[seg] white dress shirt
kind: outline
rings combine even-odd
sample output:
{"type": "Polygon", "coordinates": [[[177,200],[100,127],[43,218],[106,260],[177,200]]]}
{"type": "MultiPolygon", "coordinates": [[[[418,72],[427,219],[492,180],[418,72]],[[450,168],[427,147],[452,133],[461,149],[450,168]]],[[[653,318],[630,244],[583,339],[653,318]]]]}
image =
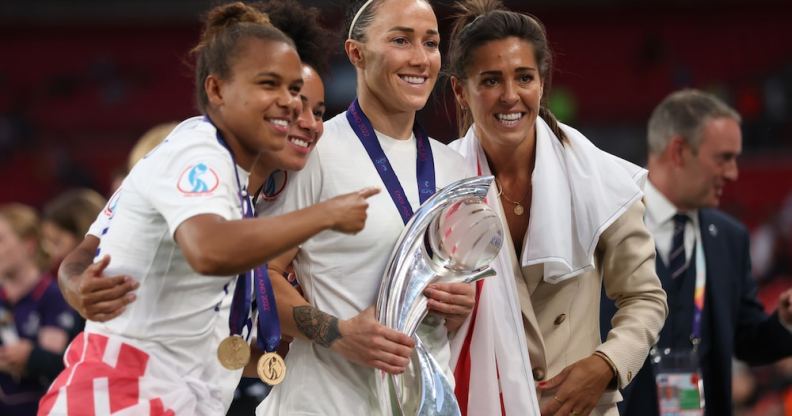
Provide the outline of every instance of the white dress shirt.
{"type": "MultiPolygon", "coordinates": [[[[669,254],[671,249],[674,227],[673,217],[678,213],[689,216],[690,221],[686,222],[684,241],[686,264],[689,264],[696,244],[696,240],[700,238],[700,232],[698,210],[679,212],[675,206],[648,180],[645,189],[645,197],[646,207],[645,222],[654,239],[659,256],[665,265],[669,265],[669,254]]],[[[706,269],[701,271],[706,273],[706,269]]]]}

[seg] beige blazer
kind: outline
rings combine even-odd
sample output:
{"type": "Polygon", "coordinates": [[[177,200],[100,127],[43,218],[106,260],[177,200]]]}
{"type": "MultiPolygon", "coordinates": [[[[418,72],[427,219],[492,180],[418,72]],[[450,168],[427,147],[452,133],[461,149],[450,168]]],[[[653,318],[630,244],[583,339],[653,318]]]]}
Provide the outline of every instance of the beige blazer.
{"type": "MultiPolygon", "coordinates": [[[[503,249],[510,249],[515,273],[534,378],[539,381],[551,378],[573,363],[589,356],[596,350],[608,355],[618,371],[618,388],[623,388],[631,381],[641,367],[651,347],[656,341],[668,312],[665,293],[655,272],[655,248],[653,239],[643,222],[644,204],[639,200],[602,234],[595,252],[595,269],[557,284],[552,284],[542,281],[542,264],[521,268],[508,232],[504,234],[509,242],[503,249]],[[613,319],[613,327],[604,343],[600,338],[599,321],[601,288],[603,283],[608,297],[614,299],[619,309],[613,319]]],[[[618,415],[615,404],[622,399],[617,390],[607,390],[592,414],[599,415],[618,415]]],[[[539,401],[551,399],[553,395],[547,395],[539,401]]]]}

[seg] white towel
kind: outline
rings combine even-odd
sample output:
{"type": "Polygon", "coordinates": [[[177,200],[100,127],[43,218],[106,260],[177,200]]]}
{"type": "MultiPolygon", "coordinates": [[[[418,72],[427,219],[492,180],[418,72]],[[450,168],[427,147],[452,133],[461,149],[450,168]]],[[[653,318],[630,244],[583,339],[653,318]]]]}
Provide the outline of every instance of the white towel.
{"type": "MultiPolygon", "coordinates": [[[[600,150],[574,128],[559,124],[569,140],[563,146],[543,119],[537,118],[536,162],[532,176],[532,199],[530,207],[530,224],[524,240],[520,261],[522,267],[543,263],[544,281],[555,283],[577,276],[594,267],[594,252],[601,233],[641,197],[647,173],[644,169],[600,150]]],[[[492,264],[498,276],[485,280],[476,311],[476,319],[470,344],[471,363],[467,415],[500,415],[500,392],[503,397],[503,405],[507,415],[540,415],[538,407],[520,306],[510,254],[504,248],[492,264]]],[[[471,126],[465,137],[452,143],[451,147],[461,153],[471,170],[483,175],[492,174],[486,158],[475,132],[475,126],[471,126]]],[[[451,344],[452,368],[456,367],[467,334],[470,330],[470,316],[454,337],[451,344]]],[[[493,186],[487,198],[488,204],[498,211],[503,209],[493,186]]]]}

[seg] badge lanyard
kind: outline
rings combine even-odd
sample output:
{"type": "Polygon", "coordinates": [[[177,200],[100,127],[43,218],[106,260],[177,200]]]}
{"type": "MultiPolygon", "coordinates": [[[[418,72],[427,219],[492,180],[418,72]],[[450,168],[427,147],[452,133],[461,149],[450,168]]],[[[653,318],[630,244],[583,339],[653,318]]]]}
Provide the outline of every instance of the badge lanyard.
{"type": "Polygon", "coordinates": [[[693,345],[694,352],[696,352],[701,341],[701,328],[704,306],[706,278],[705,265],[704,250],[701,236],[699,231],[696,241],[696,273],[694,293],[694,308],[692,330],[690,340],[693,345]]]}
{"type": "MultiPolygon", "coordinates": [[[[403,188],[377,138],[372,125],[360,107],[357,98],[350,105],[345,116],[364,147],[397,208],[405,225],[413,215],[413,210],[407,198],[403,188]]],[[[417,173],[419,197],[420,203],[424,202],[435,193],[435,171],[431,145],[426,134],[418,124],[414,123],[413,132],[416,138],[417,154],[417,173]]]]}

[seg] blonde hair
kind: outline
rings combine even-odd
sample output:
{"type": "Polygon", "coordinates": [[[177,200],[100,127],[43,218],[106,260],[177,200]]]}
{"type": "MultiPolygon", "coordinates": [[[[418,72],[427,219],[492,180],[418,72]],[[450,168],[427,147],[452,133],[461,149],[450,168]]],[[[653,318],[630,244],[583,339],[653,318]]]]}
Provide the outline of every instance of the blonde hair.
{"type": "Polygon", "coordinates": [[[0,218],[4,219],[9,225],[14,234],[21,240],[33,240],[35,244],[34,261],[38,267],[42,270],[46,269],[49,260],[41,245],[41,234],[39,217],[35,210],[31,207],[20,203],[9,203],[11,204],[0,205],[0,218]]]}
{"type": "Polygon", "coordinates": [[[147,154],[164,140],[177,125],[177,122],[168,122],[166,123],[158,124],[147,131],[140,137],[130,152],[128,159],[128,170],[131,171],[135,164],[147,154]]]}

